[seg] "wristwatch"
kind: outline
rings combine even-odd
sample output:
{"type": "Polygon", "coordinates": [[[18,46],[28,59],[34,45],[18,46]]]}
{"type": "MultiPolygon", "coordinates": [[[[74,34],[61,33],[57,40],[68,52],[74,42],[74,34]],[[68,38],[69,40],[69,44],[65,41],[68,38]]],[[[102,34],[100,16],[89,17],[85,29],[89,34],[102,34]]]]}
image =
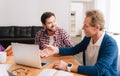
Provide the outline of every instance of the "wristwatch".
{"type": "Polygon", "coordinates": [[[73,64],[68,63],[67,67],[67,71],[69,71],[70,72],[73,65],[73,64]]]}

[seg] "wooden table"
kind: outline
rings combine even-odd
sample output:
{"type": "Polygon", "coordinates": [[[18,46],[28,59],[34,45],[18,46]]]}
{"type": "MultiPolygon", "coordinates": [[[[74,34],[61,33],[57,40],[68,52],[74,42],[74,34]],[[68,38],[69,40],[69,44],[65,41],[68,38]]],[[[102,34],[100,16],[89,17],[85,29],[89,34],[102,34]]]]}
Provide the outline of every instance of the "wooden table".
{"type": "MultiPolygon", "coordinates": [[[[68,63],[79,64],[79,63],[74,57],[70,56],[53,56],[45,58],[42,59],[44,60],[48,60],[52,61],[52,63],[48,65],[47,66],[40,69],[29,67],[15,64],[14,57],[13,56],[9,56],[8,55],[7,60],[5,64],[14,64],[11,66],[13,67],[8,70],[10,71],[18,67],[20,67],[26,69],[30,71],[28,75],[26,76],[35,76],[43,70],[43,69],[52,68],[55,61],[59,60],[63,60],[68,63]]],[[[73,72],[74,76],[85,76],[80,74],[75,73],[74,74],[73,72]]]]}

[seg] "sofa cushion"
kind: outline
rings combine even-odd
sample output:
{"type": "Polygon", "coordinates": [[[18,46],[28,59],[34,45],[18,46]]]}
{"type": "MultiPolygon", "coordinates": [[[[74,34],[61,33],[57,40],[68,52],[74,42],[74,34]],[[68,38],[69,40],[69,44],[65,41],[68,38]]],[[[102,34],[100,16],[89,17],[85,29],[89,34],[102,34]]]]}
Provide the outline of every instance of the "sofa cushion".
{"type": "Polygon", "coordinates": [[[15,37],[18,38],[22,38],[27,37],[27,38],[31,37],[31,27],[33,26],[25,26],[27,27],[21,26],[16,26],[14,32],[15,30],[15,37]]]}
{"type": "Polygon", "coordinates": [[[34,44],[34,37],[37,32],[42,29],[44,28],[41,26],[0,26],[0,45],[1,43],[3,47],[7,48],[11,43],[12,42],[26,43],[29,44],[34,44]]]}
{"type": "Polygon", "coordinates": [[[41,26],[33,26],[32,29],[32,35],[31,33],[32,37],[35,37],[36,33],[41,30],[43,30],[43,27],[41,26]]]}
{"type": "Polygon", "coordinates": [[[0,31],[1,35],[0,33],[0,38],[9,38],[14,37],[14,27],[12,26],[0,26],[0,31]]]}

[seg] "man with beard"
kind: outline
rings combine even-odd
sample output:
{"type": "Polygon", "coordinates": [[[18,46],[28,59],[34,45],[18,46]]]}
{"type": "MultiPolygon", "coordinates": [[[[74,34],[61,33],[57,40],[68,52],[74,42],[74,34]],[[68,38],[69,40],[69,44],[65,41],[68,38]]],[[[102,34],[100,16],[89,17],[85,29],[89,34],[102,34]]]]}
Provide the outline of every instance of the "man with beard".
{"type": "Polygon", "coordinates": [[[41,17],[41,21],[44,28],[44,29],[37,32],[35,38],[35,44],[38,44],[40,49],[44,49],[45,48],[45,44],[50,45],[56,46],[59,47],[72,47],[73,46],[73,42],[71,40],[70,36],[64,29],[57,27],[56,22],[56,18],[54,13],[50,12],[44,12],[41,17]]]}

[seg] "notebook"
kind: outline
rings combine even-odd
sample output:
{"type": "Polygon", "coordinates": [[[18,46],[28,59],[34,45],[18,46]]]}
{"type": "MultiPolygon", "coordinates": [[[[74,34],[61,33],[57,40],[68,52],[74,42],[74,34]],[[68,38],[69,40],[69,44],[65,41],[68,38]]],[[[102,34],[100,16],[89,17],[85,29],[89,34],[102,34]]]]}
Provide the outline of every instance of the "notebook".
{"type": "Polygon", "coordinates": [[[43,69],[45,70],[41,70],[43,71],[41,72],[36,76],[74,76],[73,73],[72,73],[65,71],[53,69],[43,69]]]}
{"type": "Polygon", "coordinates": [[[39,46],[34,44],[30,44],[16,43],[11,43],[12,47],[12,52],[13,50],[14,57],[16,64],[19,64],[33,67],[40,68],[41,68],[51,63],[49,62],[51,61],[45,60],[41,60],[40,55],[40,51],[39,53],[40,49],[39,51],[39,46]]]}

